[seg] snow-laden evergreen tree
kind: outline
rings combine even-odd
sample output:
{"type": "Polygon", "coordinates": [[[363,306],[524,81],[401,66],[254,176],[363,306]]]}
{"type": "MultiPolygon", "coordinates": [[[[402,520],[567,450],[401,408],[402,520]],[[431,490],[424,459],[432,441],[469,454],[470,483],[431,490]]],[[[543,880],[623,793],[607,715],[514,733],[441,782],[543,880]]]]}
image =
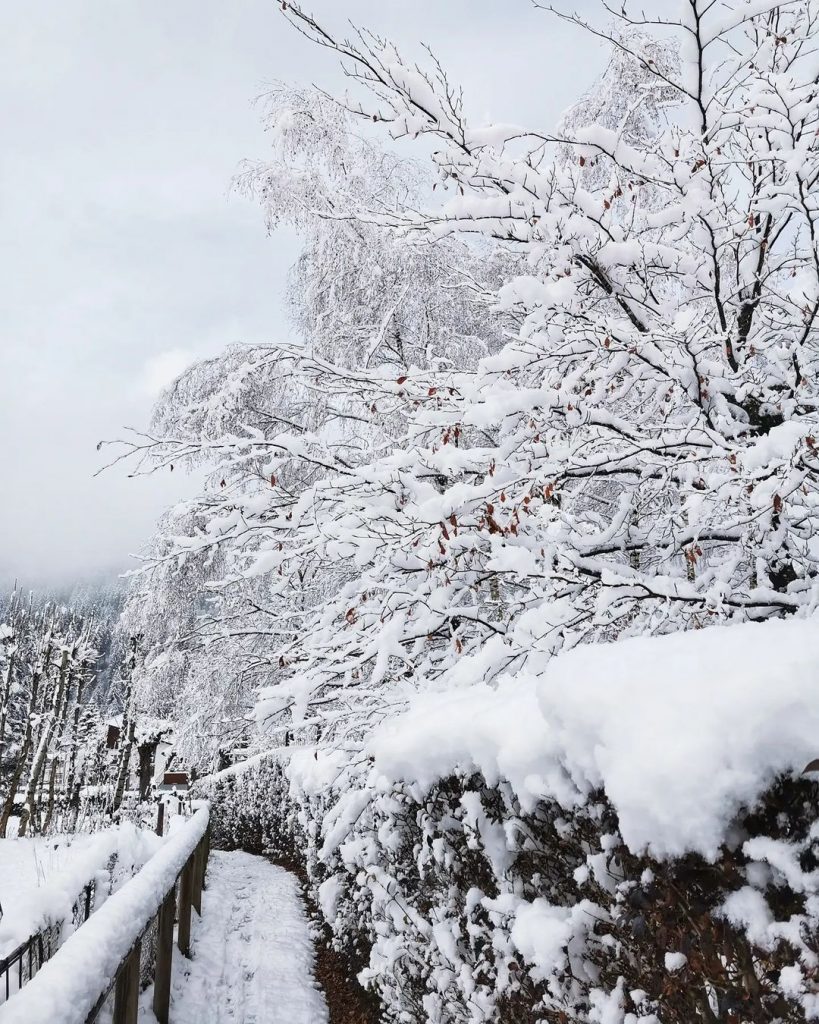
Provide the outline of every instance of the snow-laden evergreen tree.
{"type": "Polygon", "coordinates": [[[817,405],[816,358],[819,288],[816,34],[819,2],[685,0],[676,19],[616,11],[614,30],[562,15],[611,41],[613,60],[592,94],[578,102],[555,132],[469,123],[461,94],[435,61],[421,67],[375,34],[338,39],[293,3],[281,5],[295,28],[342,58],[354,91],[336,103],[281,89],[275,98],[276,159],[247,178],[266,205],[268,220],[300,224],[308,239],[292,293],[309,345],[241,348],[189,371],[164,399],[150,434],[132,447],[154,467],[204,459],[214,468],[179,553],[221,552],[223,589],[250,587],[254,596],[234,609],[234,630],[266,631],[264,722],[286,728],[294,718],[333,733],[356,733],[419,687],[445,687],[540,666],[559,649],[588,640],[693,628],[722,619],[754,619],[808,612],[816,603],[817,405]],[[394,139],[425,139],[437,180],[435,192],[370,138],[381,127],[394,139]]]}

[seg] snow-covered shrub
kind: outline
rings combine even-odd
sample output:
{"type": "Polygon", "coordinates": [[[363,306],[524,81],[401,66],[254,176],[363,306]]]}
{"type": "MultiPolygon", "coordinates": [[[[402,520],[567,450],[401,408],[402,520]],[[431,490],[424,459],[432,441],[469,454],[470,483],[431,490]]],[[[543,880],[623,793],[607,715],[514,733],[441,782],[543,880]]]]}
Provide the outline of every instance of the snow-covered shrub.
{"type": "MultiPolygon", "coordinates": [[[[364,826],[357,829],[337,855],[344,872],[333,884],[357,911],[366,906],[373,950],[365,977],[378,989],[393,1019],[411,1021],[624,1021],[623,1013],[671,1024],[690,1024],[695,1020],[803,1021],[814,997],[803,1000],[804,972],[812,976],[819,930],[814,897],[807,896],[816,864],[817,787],[812,783],[777,783],[754,812],[740,814],[734,826],[747,837],[744,845],[722,848],[715,864],[695,853],[666,861],[630,853],[618,831],[617,815],[603,796],[568,816],[554,803],[540,803],[533,813],[524,814],[506,785],[489,788],[481,778],[446,779],[419,799],[398,792],[375,800],[364,826]]],[[[343,941],[348,916],[338,915],[334,925],[343,941]]]]}
{"type": "Polygon", "coordinates": [[[215,842],[228,847],[244,846],[290,862],[301,857],[312,896],[332,932],[337,947],[363,966],[360,979],[379,993],[388,1020],[426,1024],[637,1021],[688,1024],[695,1021],[800,1022],[810,1019],[819,941],[819,908],[817,894],[819,791],[815,782],[780,776],[752,807],[738,810],[713,860],[695,852],[666,859],[630,850],[621,835],[617,811],[601,790],[569,812],[558,801],[542,799],[525,810],[508,780],[487,781],[480,773],[452,775],[429,786],[396,783],[387,788],[374,769],[340,779],[338,788],[314,789],[313,752],[292,762],[268,761],[221,780],[213,787],[215,842]]]}
{"type": "Polygon", "coordinates": [[[258,854],[271,853],[283,859],[288,852],[292,857],[292,846],[285,838],[290,835],[288,795],[289,785],[282,761],[276,758],[255,759],[252,763],[203,779],[197,786],[197,795],[205,797],[211,802],[211,841],[214,848],[229,850],[239,849],[258,854]]]}
{"type": "Polygon", "coordinates": [[[656,1024],[802,1022],[819,1016],[819,786],[800,771],[819,748],[819,704],[814,700],[819,664],[819,630],[814,619],[727,627],[579,649],[552,661],[544,675],[495,689],[484,686],[419,698],[408,712],[372,733],[355,762],[343,751],[298,747],[221,774],[211,784],[217,840],[300,860],[308,886],[340,949],[362,966],[361,979],[380,995],[387,1019],[409,1024],[545,1021],[549,1024],[656,1024]]]}

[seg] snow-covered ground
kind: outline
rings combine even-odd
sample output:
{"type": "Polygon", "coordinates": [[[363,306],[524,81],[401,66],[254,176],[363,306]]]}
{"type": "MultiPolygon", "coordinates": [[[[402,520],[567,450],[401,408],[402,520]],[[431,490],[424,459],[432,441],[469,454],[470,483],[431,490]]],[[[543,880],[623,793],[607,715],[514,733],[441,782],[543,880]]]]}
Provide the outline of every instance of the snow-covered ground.
{"type": "Polygon", "coordinates": [[[194,915],[192,951],[193,958],[189,963],[178,955],[174,967],[171,1018],[173,1024],[228,1024],[328,1024],[326,1003],[313,978],[314,948],[296,877],[262,858],[239,852],[213,852],[210,859],[201,921],[194,915]]]}
{"type": "Polygon", "coordinates": [[[60,922],[70,922],[73,904],[88,882],[97,880],[101,882],[97,905],[105,890],[128,877],[149,858],[160,843],[158,837],[138,830],[128,823],[119,827],[91,834],[0,840],[0,903],[3,913],[0,922],[0,958],[42,928],[60,922]],[[115,855],[116,863],[113,881],[106,871],[115,855]]]}

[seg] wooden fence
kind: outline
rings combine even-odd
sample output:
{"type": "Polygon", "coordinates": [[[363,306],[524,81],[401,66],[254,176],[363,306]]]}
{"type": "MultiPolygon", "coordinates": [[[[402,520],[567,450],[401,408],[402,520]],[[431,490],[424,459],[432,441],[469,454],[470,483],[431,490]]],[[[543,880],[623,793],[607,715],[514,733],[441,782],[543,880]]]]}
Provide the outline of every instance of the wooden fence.
{"type": "MultiPolygon", "coordinates": [[[[48,925],[28,938],[9,953],[0,959],[0,1002],[6,1001],[27,982],[31,979],[42,966],[56,951],[60,944],[62,936],[62,922],[56,922],[48,925]]],[[[92,881],[85,885],[72,907],[72,916],[74,927],[78,927],[90,918],[96,893],[96,883],[92,881]]]]}
{"type": "Polygon", "coordinates": [[[187,957],[190,953],[192,911],[200,913],[210,845],[209,806],[203,801],[194,814],[178,826],[146,864],[78,927],[32,978],[5,1003],[0,1004],[0,1024],[51,1024],[58,1019],[61,1024],[88,1024],[104,1020],[119,1024],[137,1024],[139,993],[153,981],[153,1011],[160,1024],[168,1024],[175,924],[178,948],[187,957]]]}
{"type": "Polygon", "coordinates": [[[168,1024],[172,970],[174,926],[178,920],[177,944],[181,953],[187,957],[190,953],[191,918],[193,908],[201,916],[201,901],[210,849],[210,826],[189,855],[182,869],[164,894],[158,912],[147,922],[130,950],[123,958],[108,988],[102,992],[86,1019],[87,1024],[96,1021],[113,992],[114,998],[112,1024],[137,1024],[139,992],[153,980],[153,1012],[160,1024],[168,1024]],[[143,947],[148,936],[152,938],[150,954],[146,961],[143,947]]]}

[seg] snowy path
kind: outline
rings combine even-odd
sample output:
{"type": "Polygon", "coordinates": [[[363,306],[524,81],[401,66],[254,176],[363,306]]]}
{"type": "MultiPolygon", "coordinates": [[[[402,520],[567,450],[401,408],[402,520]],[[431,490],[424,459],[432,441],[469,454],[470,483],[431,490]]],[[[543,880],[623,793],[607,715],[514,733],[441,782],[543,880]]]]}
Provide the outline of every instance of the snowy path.
{"type": "Polygon", "coordinates": [[[327,1024],[328,1016],[324,999],[313,978],[314,948],[296,877],[262,858],[239,852],[229,853],[213,852],[210,859],[201,922],[194,913],[193,958],[190,964],[180,957],[175,963],[170,1024],[327,1024]]]}

